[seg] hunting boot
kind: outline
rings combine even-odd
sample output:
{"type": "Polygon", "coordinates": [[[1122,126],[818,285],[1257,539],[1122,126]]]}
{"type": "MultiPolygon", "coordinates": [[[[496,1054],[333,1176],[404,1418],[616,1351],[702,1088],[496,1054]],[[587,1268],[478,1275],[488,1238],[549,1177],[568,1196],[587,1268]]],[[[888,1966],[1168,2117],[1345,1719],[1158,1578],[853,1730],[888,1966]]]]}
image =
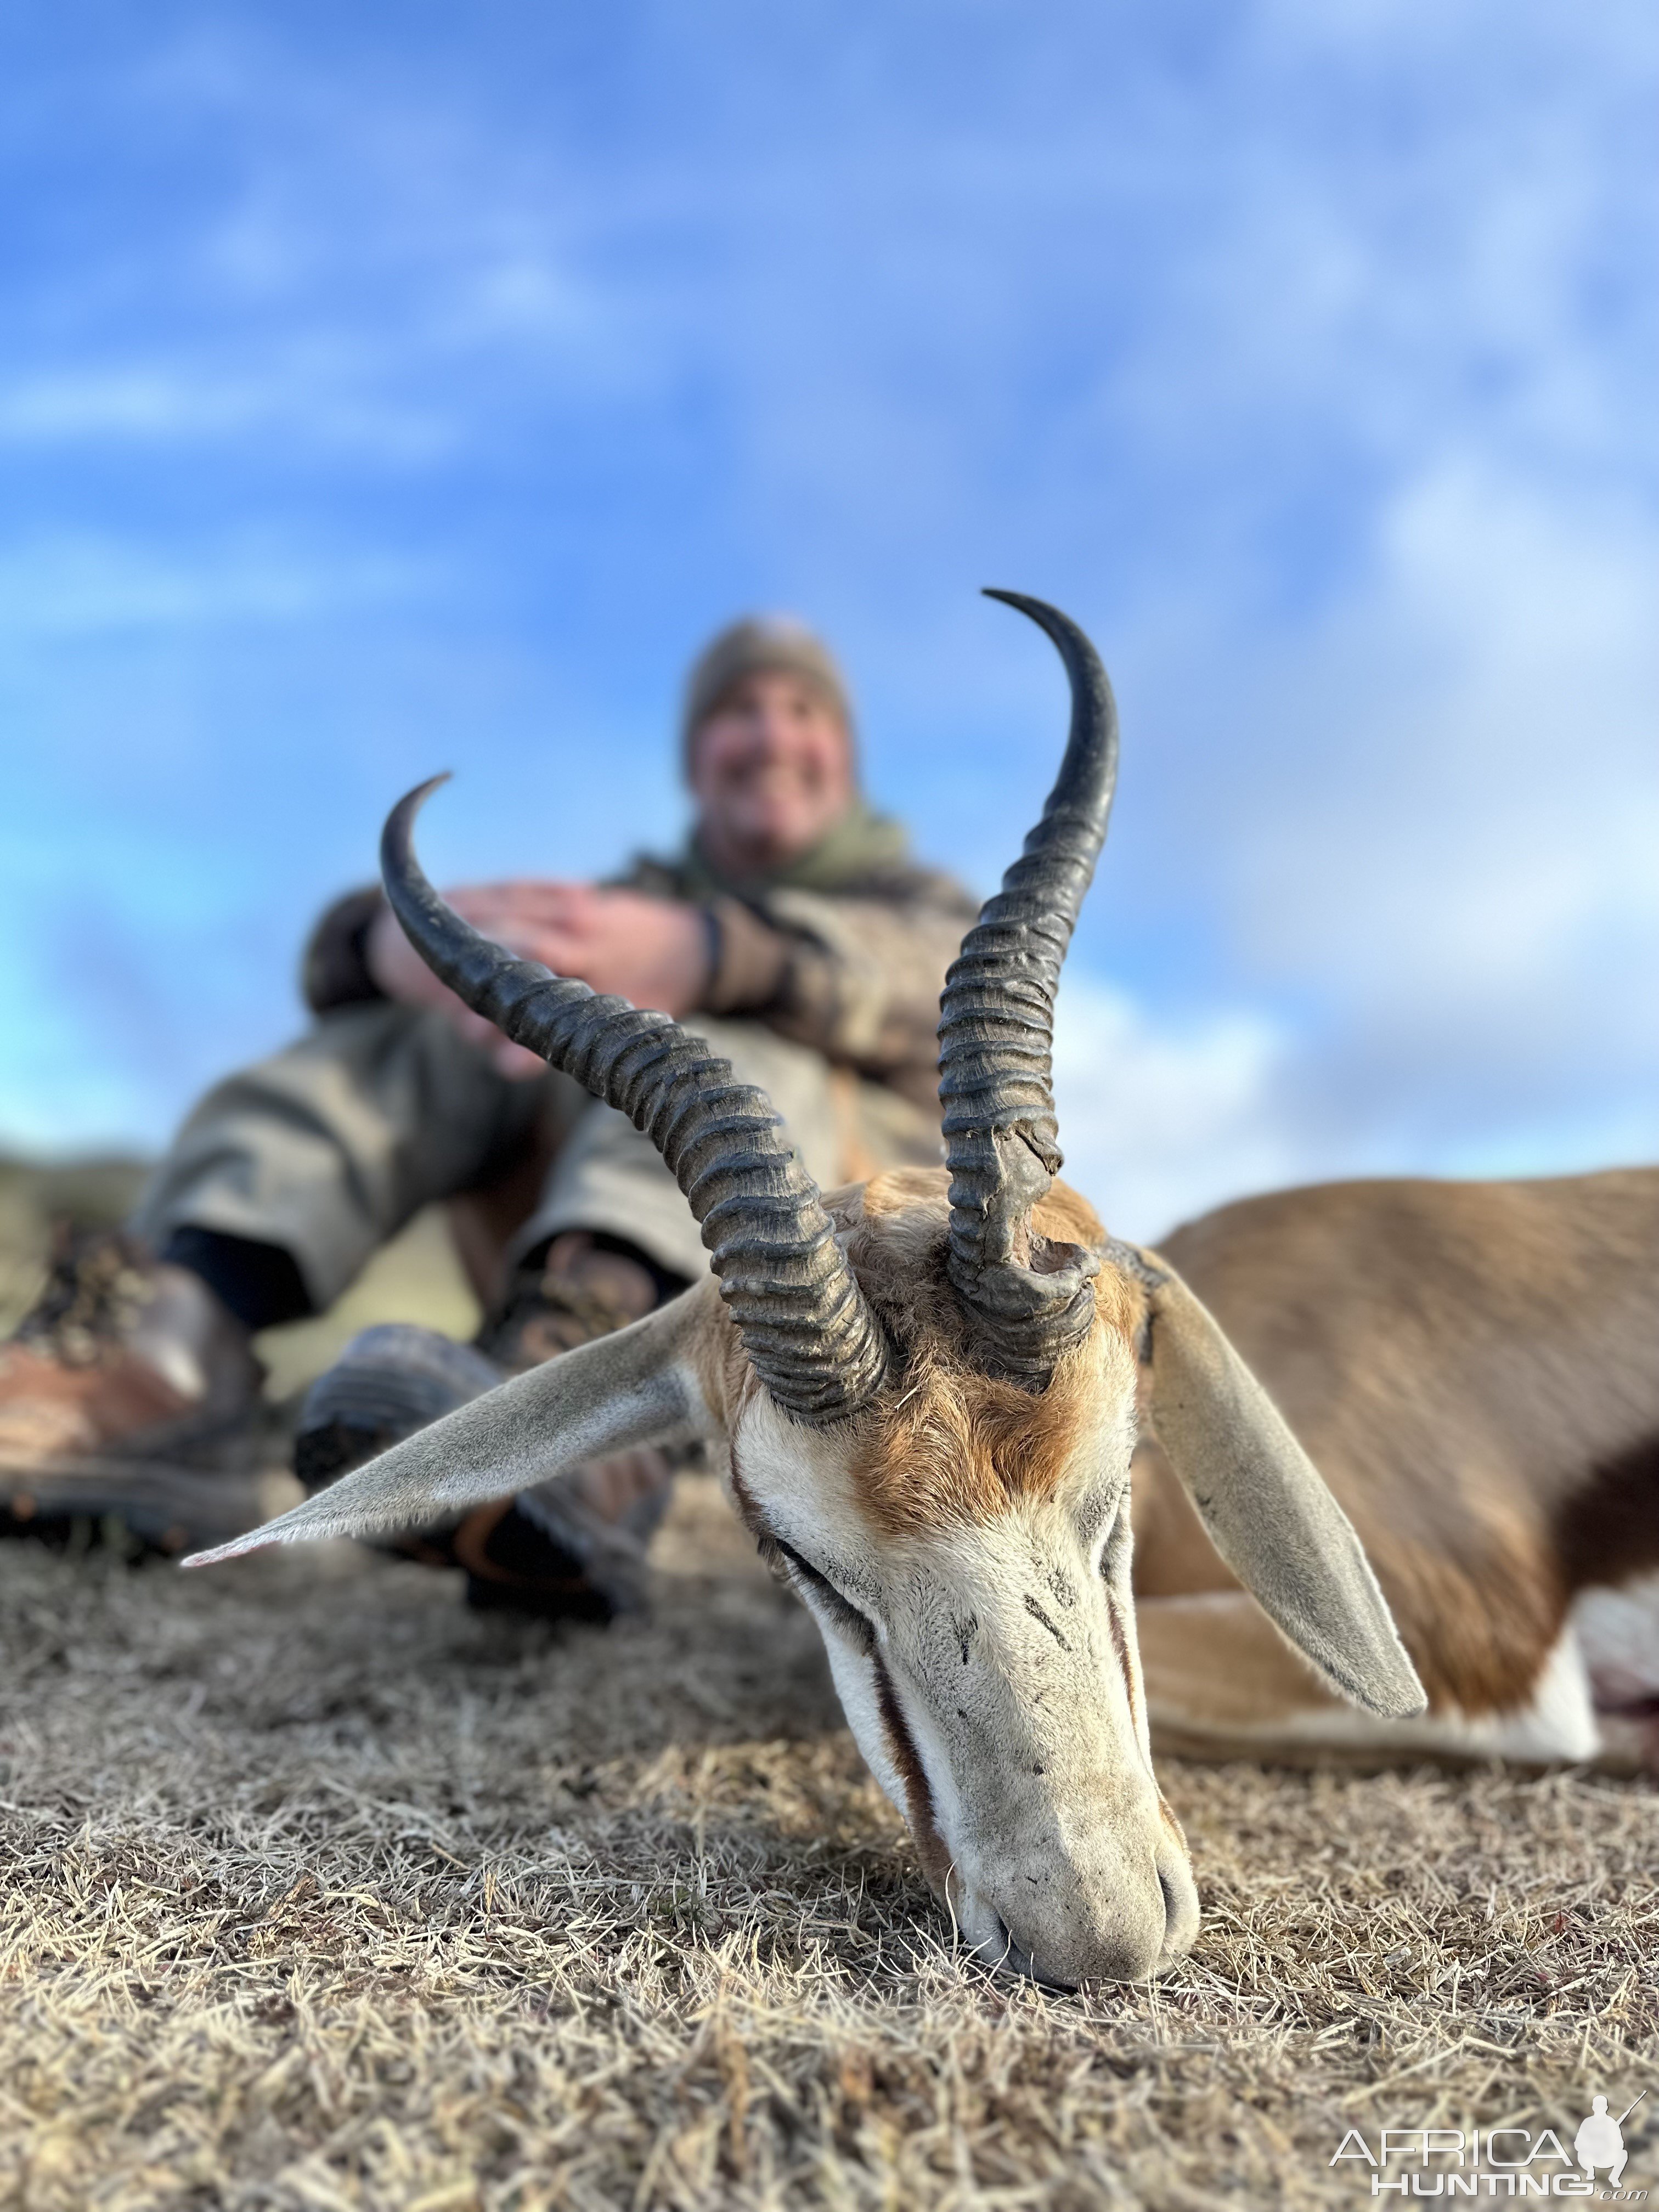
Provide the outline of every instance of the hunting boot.
{"type": "Polygon", "coordinates": [[[107,1542],[130,1553],[178,1553],[221,1541],[266,1517],[255,1431],[264,1370],[251,1351],[247,1332],[193,1272],[157,1261],[120,1232],[60,1232],[42,1292],[0,1352],[0,1538],[27,1536],[74,1548],[107,1542]]]}
{"type": "MultiPolygon", "coordinates": [[[[519,1271],[502,1304],[470,1347],[414,1325],[381,1325],[359,1334],[307,1395],[296,1437],[295,1472],[311,1492],[510,1376],[635,1321],[685,1286],[639,1255],[577,1231],[557,1237],[541,1256],[519,1271]]],[[[647,1548],[669,1502],[674,1466],[663,1449],[648,1446],[581,1466],[520,1495],[474,1509],[451,1522],[424,1529],[389,1547],[405,1557],[465,1570],[467,1602],[476,1608],[605,1622],[645,1604],[647,1548]]]]}

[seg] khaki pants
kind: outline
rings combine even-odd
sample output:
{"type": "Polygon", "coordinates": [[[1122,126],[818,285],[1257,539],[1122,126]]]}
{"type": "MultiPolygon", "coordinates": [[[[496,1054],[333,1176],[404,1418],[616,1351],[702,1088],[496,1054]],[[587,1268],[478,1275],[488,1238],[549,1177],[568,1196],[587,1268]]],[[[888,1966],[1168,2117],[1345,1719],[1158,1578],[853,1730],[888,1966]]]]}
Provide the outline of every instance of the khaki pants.
{"type": "MultiPolygon", "coordinates": [[[[490,1261],[511,1262],[562,1230],[580,1228],[626,1238],[665,1268],[696,1280],[708,1265],[699,1231],[684,1199],[648,1139],[563,1074],[509,1082],[438,1015],[381,1002],[332,1012],[293,1046],[221,1083],[198,1103],[142,1198],[133,1226],[156,1249],[173,1230],[187,1224],[279,1246],[293,1255],[319,1312],[331,1305],[378,1248],[433,1200],[471,1198],[474,1249],[458,1238],[480,1292],[491,1295],[490,1261]]],[[[824,1188],[891,1164],[935,1163],[941,1156],[936,1123],[895,1093],[861,1080],[753,1021],[698,1019],[692,1027],[775,1103],[808,1170],[824,1188]]]]}

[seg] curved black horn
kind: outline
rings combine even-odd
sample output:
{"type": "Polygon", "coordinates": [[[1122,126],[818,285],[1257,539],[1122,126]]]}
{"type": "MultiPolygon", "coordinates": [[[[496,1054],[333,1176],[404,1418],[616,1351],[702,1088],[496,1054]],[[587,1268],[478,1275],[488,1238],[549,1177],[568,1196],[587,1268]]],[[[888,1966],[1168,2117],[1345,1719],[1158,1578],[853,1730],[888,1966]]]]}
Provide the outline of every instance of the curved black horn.
{"type": "Polygon", "coordinates": [[[941,1002],[939,1090],[951,1180],[950,1279],[981,1327],[986,1351],[1012,1376],[1042,1383],[1061,1351],[1089,1328],[1097,1262],[1092,1253],[1030,1236],[1029,1216],[1061,1164],[1050,1074],[1054,1003],[1062,963],[1105,836],[1117,767],[1117,716],[1110,684],[1090,641],[1071,620],[1044,602],[1009,592],[988,592],[1037,622],[1059,648],[1073,694],[1070,735],[1058,779],[1000,894],[987,902],[949,972],[941,1002]]]}
{"type": "Polygon", "coordinates": [[[854,1414],[877,1389],[887,1362],[884,1336],[841,1249],[815,1185],[788,1145],[770,1101],[665,1013],[647,1012],[514,956],[473,929],[437,896],[412,854],[412,821],[441,776],[410,793],[389,816],[381,841],[381,866],[387,897],[406,934],[434,972],[473,1009],[626,1115],[652,1139],[690,1202],[750,1362],[775,1401],[799,1419],[817,1425],[854,1414]]]}

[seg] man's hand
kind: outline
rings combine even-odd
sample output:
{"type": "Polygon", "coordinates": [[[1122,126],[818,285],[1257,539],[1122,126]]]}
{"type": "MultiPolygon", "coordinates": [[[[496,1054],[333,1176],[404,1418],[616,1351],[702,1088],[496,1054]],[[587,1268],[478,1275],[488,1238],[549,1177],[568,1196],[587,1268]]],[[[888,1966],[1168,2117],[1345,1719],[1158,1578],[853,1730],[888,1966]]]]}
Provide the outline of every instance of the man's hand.
{"type": "MultiPolygon", "coordinates": [[[[693,1009],[709,981],[707,938],[700,912],[690,905],[585,884],[523,881],[464,888],[447,894],[453,908],[483,933],[520,956],[640,1005],[681,1017],[693,1009]]],[[[390,908],[371,927],[365,950],[371,975],[387,996],[404,1004],[439,1007],[463,1036],[488,1051],[501,1073],[517,1079],[540,1073],[546,1062],[509,1041],[440,982],[407,940],[390,908]]]]}
{"type": "Polygon", "coordinates": [[[523,957],[538,961],[558,974],[583,980],[598,992],[617,994],[635,1004],[680,1017],[695,1007],[708,980],[707,939],[699,911],[690,905],[653,898],[635,891],[559,883],[513,883],[465,889],[452,895],[451,903],[475,927],[523,957]]]}

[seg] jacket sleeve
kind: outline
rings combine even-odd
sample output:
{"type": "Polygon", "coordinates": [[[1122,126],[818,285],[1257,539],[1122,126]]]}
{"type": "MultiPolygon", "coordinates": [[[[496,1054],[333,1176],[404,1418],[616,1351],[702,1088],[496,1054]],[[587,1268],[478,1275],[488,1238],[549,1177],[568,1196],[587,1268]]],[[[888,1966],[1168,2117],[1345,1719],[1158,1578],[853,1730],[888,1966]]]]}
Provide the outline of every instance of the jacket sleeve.
{"type": "Polygon", "coordinates": [[[333,902],[320,917],[306,945],[301,961],[301,990],[311,1012],[319,1015],[344,1006],[376,1000],[385,996],[368,972],[365,939],[385,901],[379,887],[371,886],[349,893],[333,902]]]}
{"type": "Polygon", "coordinates": [[[945,971],[977,909],[966,896],[945,878],[921,878],[918,888],[889,896],[848,896],[776,890],[753,904],[720,897],[708,906],[718,932],[719,954],[704,1000],[708,1012],[750,1012],[778,1031],[932,1108],[936,1097],[939,1003],[945,971]]]}

